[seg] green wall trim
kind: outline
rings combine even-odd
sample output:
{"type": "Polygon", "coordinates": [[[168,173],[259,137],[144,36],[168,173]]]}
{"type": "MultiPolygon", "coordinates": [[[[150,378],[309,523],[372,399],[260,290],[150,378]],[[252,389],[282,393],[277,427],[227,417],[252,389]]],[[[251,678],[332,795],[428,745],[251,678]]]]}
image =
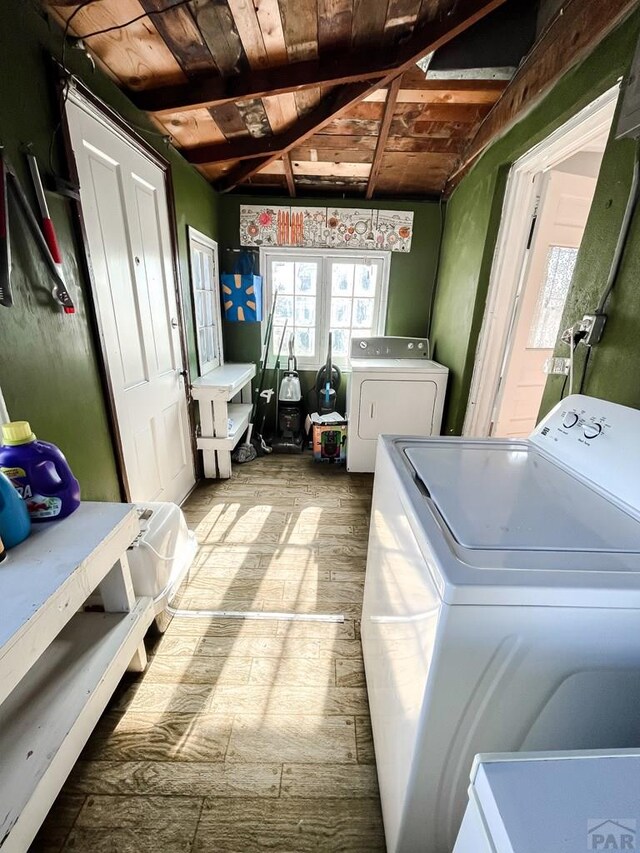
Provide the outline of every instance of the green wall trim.
{"type": "MultiPolygon", "coordinates": [[[[30,420],[37,435],[60,446],[79,480],[84,499],[120,500],[120,488],[87,297],[89,285],[83,276],[82,249],[78,242],[71,203],[49,194],[49,202],[64,258],[65,273],[78,311],[71,317],[59,313],[50,297],[51,282],[44,266],[14,214],[12,222],[14,308],[0,308],[0,383],[11,417],[30,420]]],[[[0,138],[36,208],[22,147],[29,142],[43,170],[47,173],[51,150],[55,170],[66,176],[61,134],[58,128],[59,108],[50,56],[60,57],[62,32],[35,9],[35,5],[21,0],[4,0],[0,9],[0,138]]],[[[149,121],[103,73],[93,69],[84,54],[70,49],[66,51],[67,66],[102,100],[132,124],[170,163],[176,209],[180,277],[188,331],[191,370],[196,365],[189,283],[186,229],[187,223],[216,239],[218,223],[218,197],[207,182],[171,146],[167,145],[149,121]]]]}
{"type": "MultiPolygon", "coordinates": [[[[458,186],[448,202],[442,260],[437,289],[432,334],[437,358],[450,368],[450,382],[443,427],[443,434],[460,434],[463,426],[479,332],[481,327],[508,172],[514,162],[614,84],[626,71],[634,50],[640,28],[640,12],[636,12],[600,44],[587,59],[566,74],[550,93],[513,128],[488,149],[458,186]]],[[[630,143],[609,141],[567,306],[567,317],[581,306],[593,306],[591,297],[598,289],[612,254],[630,177],[629,154],[630,143]],[[608,214],[597,213],[603,204],[608,214]]],[[[615,332],[633,327],[629,314],[636,317],[636,303],[626,282],[631,264],[630,260],[621,272],[621,280],[611,304],[612,313],[605,338],[594,354],[586,391],[621,402],[639,398],[626,371],[611,384],[606,377],[612,352],[623,353],[637,365],[640,346],[613,341],[615,332]],[[617,316],[618,312],[627,317],[626,322],[617,316]]],[[[551,405],[558,395],[557,379],[551,378],[547,386],[543,410],[551,405]]],[[[634,229],[628,255],[633,257],[636,234],[634,229]]],[[[640,326],[635,326],[636,339],[640,326]]]]}

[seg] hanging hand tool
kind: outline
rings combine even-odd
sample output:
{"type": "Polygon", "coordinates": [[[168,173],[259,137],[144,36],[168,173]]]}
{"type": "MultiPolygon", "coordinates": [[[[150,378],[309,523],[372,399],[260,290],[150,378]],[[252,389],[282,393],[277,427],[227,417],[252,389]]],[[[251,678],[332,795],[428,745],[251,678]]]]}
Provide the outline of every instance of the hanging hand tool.
{"type": "Polygon", "coordinates": [[[10,277],[11,265],[10,236],[8,214],[8,193],[6,165],[4,155],[4,150],[0,145],[0,306],[11,307],[13,303],[10,277]]]}
{"type": "Polygon", "coordinates": [[[62,288],[56,283],[52,291],[54,297],[62,306],[65,313],[75,313],[75,307],[68,293],[64,279],[62,258],[55,230],[49,211],[36,158],[33,154],[27,153],[27,158],[41,215],[41,228],[53,260],[57,268],[59,276],[63,283],[62,288]]]}

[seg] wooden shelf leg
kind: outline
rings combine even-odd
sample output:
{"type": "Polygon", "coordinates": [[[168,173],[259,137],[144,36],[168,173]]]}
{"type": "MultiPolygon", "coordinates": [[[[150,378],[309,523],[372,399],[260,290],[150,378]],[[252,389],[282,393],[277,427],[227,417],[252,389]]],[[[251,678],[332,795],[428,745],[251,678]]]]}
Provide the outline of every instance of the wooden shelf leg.
{"type": "MultiPolygon", "coordinates": [[[[114,565],[98,587],[102,600],[105,612],[130,612],[134,608],[136,601],[127,557],[125,553],[114,565]]],[[[144,643],[140,644],[128,667],[128,671],[137,672],[143,672],[147,665],[147,658],[144,643]]]]}
{"type": "MultiPolygon", "coordinates": [[[[214,422],[212,404],[204,401],[199,404],[201,435],[207,437],[211,437],[215,435],[214,428],[214,422]]],[[[203,465],[205,477],[213,479],[218,477],[215,451],[209,450],[203,450],[203,465]]]]}
{"type": "MultiPolygon", "coordinates": [[[[213,403],[213,412],[214,430],[213,435],[217,438],[228,438],[228,405],[226,401],[217,401],[213,403]]],[[[226,479],[230,478],[232,474],[231,459],[231,452],[227,450],[216,450],[218,469],[219,478],[226,479]]]]}

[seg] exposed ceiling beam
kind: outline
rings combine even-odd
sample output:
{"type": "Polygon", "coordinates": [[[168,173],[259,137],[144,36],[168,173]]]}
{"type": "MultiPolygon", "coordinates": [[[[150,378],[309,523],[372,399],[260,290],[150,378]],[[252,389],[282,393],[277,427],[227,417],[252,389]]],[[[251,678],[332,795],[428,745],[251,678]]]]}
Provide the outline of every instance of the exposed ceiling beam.
{"type": "Polygon", "coordinates": [[[130,99],[141,109],[158,114],[169,113],[221,105],[230,102],[298,91],[309,87],[332,86],[388,78],[389,73],[413,66],[417,58],[440,47],[505,1],[503,0],[467,0],[459,11],[443,20],[419,29],[404,43],[394,48],[375,51],[367,48],[322,55],[316,59],[224,77],[207,75],[184,83],[153,89],[129,92],[130,99]],[[431,44],[424,50],[425,43],[431,36],[431,44]]]}
{"type": "Polygon", "coordinates": [[[366,199],[371,199],[373,195],[377,179],[380,171],[392,121],[402,80],[400,75],[390,85],[385,105],[384,114],[379,132],[374,156],[366,191],[366,199]]]}
{"type": "Polygon", "coordinates": [[[627,17],[638,5],[638,0],[609,0],[605,3],[600,0],[567,0],[558,14],[544,31],[518,69],[513,79],[480,126],[450,177],[446,189],[446,194],[451,192],[477,159],[492,142],[503,135],[535,107],[560,79],[574,66],[587,56],[597,44],[627,17]]]}
{"type": "Polygon", "coordinates": [[[264,157],[241,163],[226,174],[217,184],[218,189],[224,192],[229,191],[268,164],[318,131],[381,86],[389,85],[398,75],[414,65],[419,58],[447,43],[504,3],[507,0],[468,0],[459,4],[449,17],[416,30],[401,48],[402,60],[380,80],[353,83],[343,86],[322,100],[318,106],[286,132],[272,139],[270,143],[287,135],[287,141],[279,151],[267,153],[264,157]]]}
{"type": "Polygon", "coordinates": [[[296,190],[294,177],[289,153],[283,154],[282,160],[288,191],[291,198],[296,197],[296,190]]]}

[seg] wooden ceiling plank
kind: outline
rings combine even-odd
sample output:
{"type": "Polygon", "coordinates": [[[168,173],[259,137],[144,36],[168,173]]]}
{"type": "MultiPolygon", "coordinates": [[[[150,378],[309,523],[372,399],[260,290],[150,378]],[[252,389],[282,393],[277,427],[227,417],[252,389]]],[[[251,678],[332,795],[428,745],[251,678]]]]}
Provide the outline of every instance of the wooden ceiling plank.
{"type": "Polygon", "coordinates": [[[235,23],[235,28],[238,34],[250,67],[254,69],[267,68],[270,64],[269,56],[264,42],[263,33],[260,26],[253,0],[227,0],[230,9],[235,23]]]}
{"type": "Polygon", "coordinates": [[[282,162],[288,190],[290,197],[295,198],[296,196],[296,192],[295,181],[290,158],[288,153],[285,153],[282,158],[282,162]]]}
{"type": "MultiPolygon", "coordinates": [[[[341,162],[343,163],[303,161],[289,161],[293,176],[311,176],[334,177],[346,177],[364,179],[368,178],[371,167],[371,164],[341,162]]],[[[275,160],[260,170],[260,174],[286,174],[286,159],[275,160]]]]}
{"type": "Polygon", "coordinates": [[[294,97],[292,93],[291,95],[273,96],[267,96],[262,98],[263,105],[269,121],[272,131],[277,134],[281,132],[294,123],[298,116],[294,97]],[[291,103],[287,101],[291,97],[291,103]]]}
{"type": "Polygon", "coordinates": [[[222,75],[238,74],[246,69],[247,61],[240,38],[235,28],[234,20],[230,9],[225,0],[191,0],[191,7],[198,26],[211,52],[222,75]]]}
{"type": "Polygon", "coordinates": [[[226,139],[207,109],[203,109],[190,112],[181,112],[171,116],[164,116],[162,122],[162,129],[169,133],[178,147],[191,147],[204,142],[211,143],[225,143],[226,139]]]}
{"type": "MultiPolygon", "coordinates": [[[[228,146],[235,147],[243,142],[245,137],[255,142],[254,137],[249,135],[249,132],[244,120],[236,104],[225,104],[220,106],[211,108],[210,112],[217,125],[227,140],[233,140],[233,143],[226,142],[223,146],[228,146]]],[[[187,150],[184,154],[188,156],[191,150],[187,150]]],[[[200,165],[205,165],[203,161],[200,165]]],[[[207,161],[210,163],[215,161],[207,161]]],[[[221,160],[218,162],[225,162],[221,160]]]]}
{"type": "Polygon", "coordinates": [[[280,11],[289,62],[294,63],[318,57],[318,5],[317,0],[296,0],[292,2],[288,0],[280,0],[280,11]]]}
{"type": "Polygon", "coordinates": [[[292,160],[301,161],[307,160],[317,162],[350,162],[371,163],[373,159],[373,152],[370,150],[361,150],[356,148],[340,149],[333,148],[329,149],[317,148],[313,147],[313,138],[308,140],[304,147],[298,147],[291,150],[290,154],[292,160]]]}
{"type": "Polygon", "coordinates": [[[379,46],[382,40],[387,14],[388,0],[354,0],[352,36],[352,43],[354,47],[360,47],[369,48],[373,45],[379,46]]]}
{"type": "Polygon", "coordinates": [[[449,177],[447,191],[451,190],[490,144],[509,130],[525,115],[534,108],[551,89],[571,68],[588,55],[595,46],[637,7],[637,0],[607,0],[606,4],[599,0],[567,0],[559,14],[534,45],[519,67],[514,77],[499,100],[479,128],[467,149],[449,177]]]}
{"type": "Polygon", "coordinates": [[[261,138],[272,135],[272,129],[265,109],[261,99],[253,99],[255,100],[238,102],[235,106],[243,120],[247,130],[253,138],[261,138]]]}
{"type": "Polygon", "coordinates": [[[320,87],[314,87],[312,88],[308,88],[294,94],[298,115],[302,117],[318,106],[322,97],[320,87]]]}
{"type": "Polygon", "coordinates": [[[253,0],[257,18],[262,34],[263,40],[270,64],[274,66],[285,65],[288,60],[287,49],[278,0],[253,0]]]}
{"type": "MultiPolygon", "coordinates": [[[[242,163],[228,173],[217,186],[222,191],[228,191],[272,160],[277,158],[329,124],[372,91],[378,88],[378,83],[369,81],[342,87],[323,100],[315,110],[301,119],[285,133],[275,138],[282,148],[275,153],[268,153],[250,163],[242,163]]],[[[463,9],[459,8],[444,21],[429,25],[427,33],[419,29],[402,47],[403,62],[383,77],[383,85],[388,84],[419,58],[445,44],[492,11],[502,5],[505,0],[468,0],[463,9]]]]}
{"type": "Polygon", "coordinates": [[[383,45],[387,46],[395,44],[400,40],[406,38],[408,34],[412,31],[416,23],[421,4],[421,0],[389,0],[386,20],[383,37],[383,45]]]}
{"type": "Polygon", "coordinates": [[[401,83],[401,77],[400,75],[390,84],[389,91],[384,110],[384,114],[381,125],[376,148],[367,186],[366,195],[366,199],[371,199],[375,190],[376,183],[379,172],[382,165],[382,160],[386,145],[396,105],[397,98],[401,83]]]}
{"type": "Polygon", "coordinates": [[[204,71],[218,70],[212,55],[200,32],[188,7],[184,6],[167,10],[167,5],[171,5],[170,0],[139,0],[146,13],[163,12],[152,16],[152,21],[168,47],[187,76],[191,76],[204,71]]]}
{"type": "MultiPolygon", "coordinates": [[[[179,85],[187,82],[183,71],[151,20],[146,17],[126,27],[87,39],[88,48],[97,56],[100,66],[104,68],[126,88],[133,91],[152,86],[179,85]]],[[[92,3],[75,14],[69,30],[71,34],[78,36],[124,23],[144,14],[145,11],[138,0],[118,0],[118,4],[92,3]]],[[[49,6],[51,11],[64,28],[68,19],[76,10],[78,3],[73,6],[57,7],[49,6]]]]}
{"type": "Polygon", "coordinates": [[[352,40],[353,14],[353,0],[318,0],[318,48],[320,53],[332,51],[337,52],[350,49],[352,40]]]}
{"type": "Polygon", "coordinates": [[[355,136],[345,135],[341,136],[333,135],[327,135],[323,133],[318,133],[311,136],[304,144],[319,150],[328,148],[345,149],[356,147],[360,150],[366,149],[371,153],[375,149],[376,141],[376,137],[362,136],[355,136]]]}

